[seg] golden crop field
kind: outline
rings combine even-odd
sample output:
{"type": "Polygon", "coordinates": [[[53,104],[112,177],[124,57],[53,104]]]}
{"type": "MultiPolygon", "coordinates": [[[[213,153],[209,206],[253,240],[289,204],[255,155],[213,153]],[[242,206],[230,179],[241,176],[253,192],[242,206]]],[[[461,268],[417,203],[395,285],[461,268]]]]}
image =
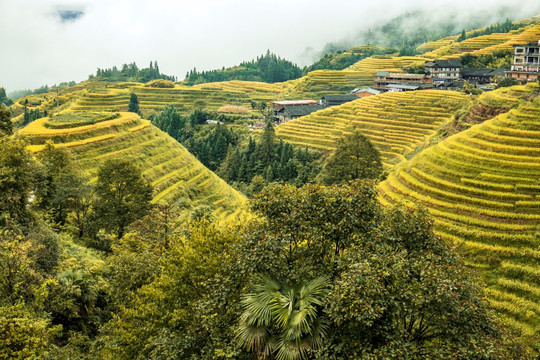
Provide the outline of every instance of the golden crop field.
{"type": "Polygon", "coordinates": [[[378,71],[382,71],[403,72],[403,68],[415,65],[422,65],[427,61],[432,60],[428,57],[414,56],[403,56],[381,55],[377,55],[361,60],[345,70],[362,72],[372,76],[378,71]]]}
{"type": "Polygon", "coordinates": [[[490,304],[496,310],[507,325],[520,331],[523,336],[531,336],[539,346],[540,314],[540,278],[538,270],[540,263],[540,96],[529,101],[523,100],[519,106],[507,112],[448,138],[437,145],[424,150],[410,161],[399,165],[379,187],[382,201],[386,204],[401,202],[424,205],[434,217],[436,232],[444,239],[454,244],[464,255],[468,263],[481,271],[487,284],[486,294],[490,304]]]}
{"type": "MultiPolygon", "coordinates": [[[[30,149],[35,152],[39,151],[47,141],[53,141],[56,145],[69,148],[79,165],[92,177],[96,177],[99,166],[106,160],[116,158],[130,159],[140,168],[145,179],[154,186],[154,196],[152,202],[174,205],[186,210],[194,209],[199,206],[209,206],[219,220],[239,219],[248,216],[245,197],[239,193],[203,165],[181,145],[168,135],[133,113],[122,112],[119,117],[84,126],[65,128],[53,128],[47,127],[48,118],[38,119],[17,133],[30,143],[30,149]]],[[[72,111],[69,116],[76,117],[77,113],[72,111]]]]}
{"type": "Polygon", "coordinates": [[[506,33],[494,33],[489,35],[485,35],[467,39],[461,42],[453,42],[445,46],[439,47],[429,52],[424,53],[422,56],[435,59],[443,59],[458,58],[468,53],[472,55],[478,55],[489,54],[499,50],[513,50],[513,45],[520,44],[524,44],[540,40],[540,22],[517,30],[513,30],[506,33]]]}
{"type": "Polygon", "coordinates": [[[437,130],[440,126],[449,121],[453,113],[468,98],[463,94],[454,92],[431,90],[395,93],[386,93],[357,100],[338,106],[322,110],[277,126],[276,131],[277,136],[293,144],[310,147],[329,152],[335,149],[337,139],[344,135],[352,132],[353,128],[357,128],[371,140],[381,153],[382,159],[386,168],[390,168],[423,146],[426,142],[437,130]]]}
{"type": "Polygon", "coordinates": [[[188,113],[195,109],[217,110],[223,106],[229,105],[250,107],[250,101],[263,102],[269,102],[281,97],[282,84],[272,84],[242,81],[230,81],[226,82],[204,84],[193,86],[177,85],[173,88],[158,88],[146,87],[142,84],[134,83],[115,84],[104,88],[94,89],[90,88],[79,96],[77,100],[72,104],[71,109],[75,111],[127,111],[131,92],[135,93],[139,100],[139,106],[143,113],[148,114],[169,105],[175,105],[180,112],[188,113]]]}

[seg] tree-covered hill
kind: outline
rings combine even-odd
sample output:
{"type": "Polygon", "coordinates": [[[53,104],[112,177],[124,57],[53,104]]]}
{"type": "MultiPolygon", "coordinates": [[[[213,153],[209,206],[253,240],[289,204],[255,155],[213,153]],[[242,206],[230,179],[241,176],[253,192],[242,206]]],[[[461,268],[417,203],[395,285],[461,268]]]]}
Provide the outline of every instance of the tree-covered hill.
{"type": "Polygon", "coordinates": [[[88,80],[95,80],[115,82],[123,81],[124,82],[130,81],[137,82],[146,82],[158,79],[163,79],[173,81],[177,80],[175,76],[170,76],[160,73],[159,67],[157,61],[151,61],[149,67],[140,69],[134,62],[129,64],[123,64],[120,70],[115,65],[111,68],[102,69],[98,68],[95,75],[90,75],[88,80]]]}
{"type": "Polygon", "coordinates": [[[255,60],[243,62],[239,65],[234,67],[218,70],[203,71],[199,72],[195,69],[187,72],[185,82],[190,85],[214,82],[219,82],[232,80],[253,81],[260,81],[270,83],[282,82],[298,78],[302,75],[302,69],[295,64],[272,53],[268,50],[266,54],[257,57],[255,60]]]}

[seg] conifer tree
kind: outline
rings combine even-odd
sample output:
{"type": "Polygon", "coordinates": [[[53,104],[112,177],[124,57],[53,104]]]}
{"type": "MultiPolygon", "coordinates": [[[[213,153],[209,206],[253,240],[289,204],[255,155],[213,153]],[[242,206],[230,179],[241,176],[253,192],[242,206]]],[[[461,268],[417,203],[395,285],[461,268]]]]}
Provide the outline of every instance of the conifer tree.
{"type": "Polygon", "coordinates": [[[129,112],[133,112],[139,114],[139,103],[137,95],[133,92],[132,92],[130,96],[130,101],[128,106],[128,110],[129,112]]]}
{"type": "Polygon", "coordinates": [[[0,104],[0,136],[7,135],[11,135],[12,133],[11,111],[6,107],[4,105],[0,104]]]}

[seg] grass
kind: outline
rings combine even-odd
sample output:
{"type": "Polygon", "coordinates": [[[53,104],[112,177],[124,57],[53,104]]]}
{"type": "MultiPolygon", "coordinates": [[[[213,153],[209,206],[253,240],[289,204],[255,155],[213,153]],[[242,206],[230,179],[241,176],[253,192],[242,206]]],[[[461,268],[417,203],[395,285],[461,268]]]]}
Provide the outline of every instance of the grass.
{"type": "MultiPolygon", "coordinates": [[[[504,316],[505,323],[525,335],[533,336],[537,349],[540,344],[540,277],[537,269],[540,264],[540,203],[539,196],[540,187],[540,97],[528,100],[522,100],[520,105],[510,111],[453,136],[422,152],[410,161],[399,165],[379,187],[382,201],[386,204],[404,202],[410,205],[421,204],[427,208],[433,216],[436,232],[446,240],[456,245],[470,264],[483,273],[487,286],[486,294],[492,307],[504,316]]],[[[519,93],[523,88],[514,87],[487,96],[499,101],[512,92],[519,93]]]]}

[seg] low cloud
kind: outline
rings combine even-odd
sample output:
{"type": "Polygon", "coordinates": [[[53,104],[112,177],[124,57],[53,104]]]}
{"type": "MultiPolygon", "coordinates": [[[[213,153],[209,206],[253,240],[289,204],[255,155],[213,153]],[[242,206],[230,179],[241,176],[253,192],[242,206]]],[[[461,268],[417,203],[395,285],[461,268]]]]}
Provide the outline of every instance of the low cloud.
{"type": "Polygon", "coordinates": [[[80,81],[85,79],[98,68],[106,68],[135,61],[140,67],[146,67],[151,60],[157,60],[162,72],[182,78],[189,69],[205,70],[231,66],[264,53],[269,49],[279,55],[303,65],[310,63],[318,52],[330,41],[358,46],[359,34],[407,11],[425,9],[430,21],[452,16],[455,21],[478,14],[495,11],[505,5],[514,11],[508,14],[513,18],[526,18],[540,13],[540,5],[537,0],[522,0],[519,7],[513,6],[514,0],[464,0],[442,1],[414,0],[410,1],[388,0],[383,3],[363,0],[322,1],[318,0],[201,0],[197,2],[146,0],[71,0],[60,1],[54,0],[2,0],[0,4],[0,42],[2,49],[0,60],[0,86],[10,91],[73,80],[80,81]]]}

